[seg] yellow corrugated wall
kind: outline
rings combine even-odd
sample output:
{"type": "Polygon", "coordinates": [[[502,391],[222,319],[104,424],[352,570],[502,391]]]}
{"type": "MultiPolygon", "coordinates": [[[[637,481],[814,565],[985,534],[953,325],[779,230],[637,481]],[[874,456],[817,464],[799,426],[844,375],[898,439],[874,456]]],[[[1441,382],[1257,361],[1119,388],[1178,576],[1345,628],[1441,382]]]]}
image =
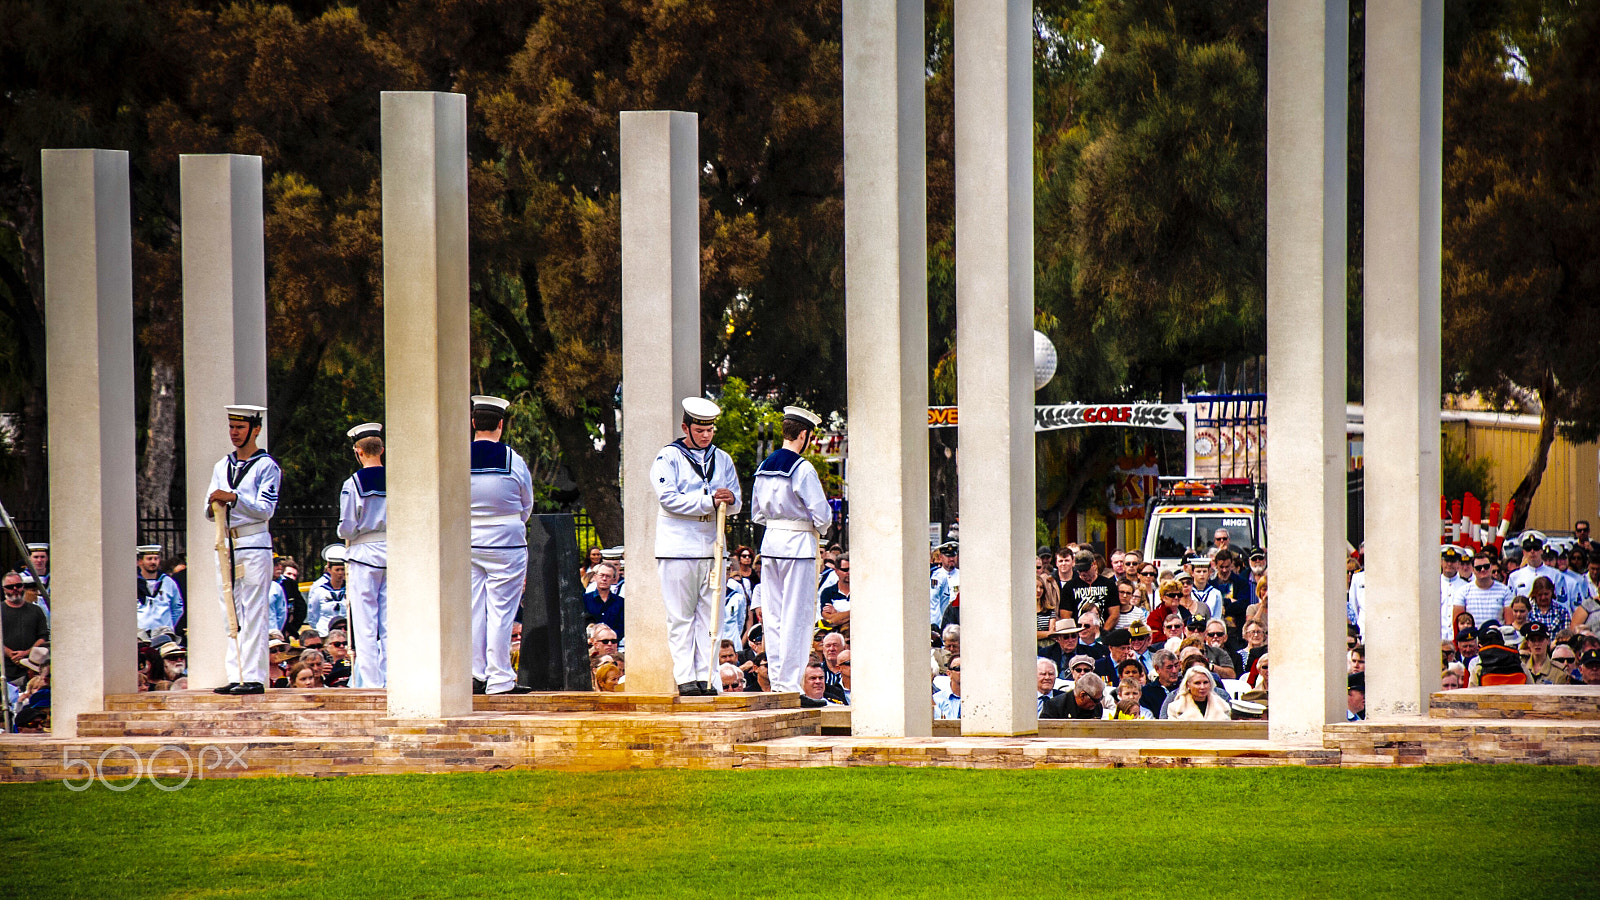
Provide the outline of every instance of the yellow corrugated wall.
{"type": "MultiPolygon", "coordinates": [[[[1548,463],[1527,520],[1527,527],[1544,531],[1568,532],[1576,519],[1597,519],[1600,512],[1600,445],[1593,443],[1574,445],[1558,435],[1550,451],[1548,463]]],[[[1471,459],[1486,458],[1490,460],[1496,496],[1487,499],[1504,503],[1524,476],[1537,448],[1537,427],[1511,423],[1448,422],[1444,429],[1449,437],[1460,439],[1464,427],[1467,453],[1471,459]]]]}

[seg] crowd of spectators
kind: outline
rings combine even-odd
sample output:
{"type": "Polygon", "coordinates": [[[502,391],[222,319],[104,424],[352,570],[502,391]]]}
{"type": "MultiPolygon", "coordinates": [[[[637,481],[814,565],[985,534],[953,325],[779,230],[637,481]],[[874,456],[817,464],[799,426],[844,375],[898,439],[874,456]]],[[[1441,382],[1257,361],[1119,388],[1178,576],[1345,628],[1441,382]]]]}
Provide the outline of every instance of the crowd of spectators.
{"type": "MultiPolygon", "coordinates": [[[[1107,558],[1088,545],[1040,548],[1036,562],[1037,711],[1042,718],[1217,720],[1263,717],[1269,713],[1269,580],[1264,550],[1234,551],[1226,531],[1219,529],[1212,547],[1194,550],[1177,567],[1162,569],[1136,551],[1113,550],[1107,558]]],[[[1525,532],[1502,549],[1443,546],[1441,553],[1441,686],[1447,690],[1479,685],[1600,683],[1600,561],[1583,520],[1570,541],[1552,541],[1539,532],[1525,532]]],[[[271,607],[270,676],[275,688],[344,687],[350,680],[352,661],[340,563],[330,562],[306,598],[294,559],[277,559],[271,607]]],[[[3,576],[4,702],[14,731],[49,729],[49,603],[40,586],[48,581],[48,561],[35,556],[33,564],[3,576]]],[[[848,706],[851,701],[851,567],[849,554],[833,544],[820,563],[812,654],[803,677],[803,704],[848,706]]],[[[750,547],[738,546],[729,555],[717,672],[723,693],[770,691],[762,622],[761,559],[750,547]]],[[[960,548],[953,540],[929,554],[929,701],[937,718],[958,719],[962,714],[960,548]]],[[[591,678],[596,691],[619,691],[626,685],[625,570],[620,552],[593,549],[580,571],[591,678]]],[[[138,690],[182,690],[187,688],[186,616],[179,601],[170,616],[137,632],[138,690]]],[[[1347,716],[1365,718],[1365,548],[1351,555],[1347,572],[1347,716]]],[[[182,568],[152,572],[147,555],[140,553],[138,603],[159,599],[161,576],[183,585],[182,568]]],[[[513,633],[513,666],[520,654],[520,627],[513,633]]]]}

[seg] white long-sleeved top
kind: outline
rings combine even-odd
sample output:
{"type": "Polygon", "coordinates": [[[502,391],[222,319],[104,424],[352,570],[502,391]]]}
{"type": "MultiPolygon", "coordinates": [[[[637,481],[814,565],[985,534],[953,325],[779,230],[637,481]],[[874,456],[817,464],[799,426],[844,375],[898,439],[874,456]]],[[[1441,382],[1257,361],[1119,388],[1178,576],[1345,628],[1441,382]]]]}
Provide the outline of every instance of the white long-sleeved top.
{"type": "MultiPolygon", "coordinates": [[[[226,490],[238,494],[228,513],[228,526],[234,530],[256,525],[269,525],[279,500],[282,472],[276,460],[261,449],[242,462],[231,452],[215,465],[207,494],[217,490],[226,490]]],[[[272,549],[270,531],[263,530],[257,533],[236,538],[233,545],[235,549],[272,549]]],[[[212,518],[212,511],[208,503],[207,517],[212,518]]]]}
{"type": "Polygon", "coordinates": [[[182,610],[182,598],[175,580],[165,573],[159,573],[155,579],[147,579],[139,572],[136,586],[138,590],[137,629],[147,631],[162,627],[175,629],[177,620],[182,610]]]}
{"type": "Polygon", "coordinates": [[[346,561],[375,568],[386,568],[386,541],[382,539],[359,541],[365,536],[386,534],[386,470],[382,465],[360,468],[342,484],[340,496],[340,520],[337,535],[349,544],[346,561]]]}
{"type": "Polygon", "coordinates": [[[651,466],[650,479],[660,502],[655,543],[655,556],[659,559],[708,559],[714,556],[715,529],[715,508],[712,497],[716,489],[727,488],[735,498],[726,511],[731,515],[742,510],[742,494],[731,456],[714,445],[702,451],[689,448],[680,440],[664,446],[651,466]]]}
{"type": "Polygon", "coordinates": [[[529,469],[520,455],[503,443],[485,440],[474,440],[471,449],[472,546],[476,548],[513,548],[526,547],[526,523],[533,510],[534,494],[529,469]],[[508,521],[507,516],[516,516],[518,521],[508,521]]]}
{"type": "Polygon", "coordinates": [[[322,634],[326,634],[330,623],[335,618],[348,615],[348,608],[346,600],[347,587],[333,588],[328,576],[325,572],[310,588],[307,598],[307,613],[306,622],[312,625],[322,634]]]}
{"type": "Polygon", "coordinates": [[[818,555],[818,536],[827,530],[832,521],[832,512],[814,466],[798,454],[788,449],[780,449],[764,460],[755,473],[752,490],[752,520],[764,524],[774,519],[810,522],[816,531],[799,531],[769,527],[765,531],[760,550],[763,558],[813,559],[818,555]]]}

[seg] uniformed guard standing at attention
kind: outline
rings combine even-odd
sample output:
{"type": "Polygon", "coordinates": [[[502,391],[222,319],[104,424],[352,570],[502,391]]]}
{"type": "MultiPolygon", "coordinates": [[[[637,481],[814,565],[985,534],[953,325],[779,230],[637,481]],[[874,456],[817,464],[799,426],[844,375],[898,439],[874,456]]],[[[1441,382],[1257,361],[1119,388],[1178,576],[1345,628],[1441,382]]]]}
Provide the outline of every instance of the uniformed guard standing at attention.
{"type": "Polygon", "coordinates": [[[785,406],[782,424],[783,445],[757,467],[752,488],[752,519],[767,526],[760,550],[763,563],[764,602],[763,621],[770,680],[774,690],[799,692],[811,645],[817,613],[817,559],[821,534],[831,525],[832,513],[815,467],[800,455],[822,420],[807,409],[785,406]]]}
{"type": "Polygon", "coordinates": [[[726,506],[730,515],[743,508],[739,483],[730,455],[712,445],[721,408],[707,399],[690,397],[683,400],[682,437],[665,446],[652,464],[651,481],[660,501],[655,546],[675,681],[681,696],[704,696],[718,693],[705,679],[716,649],[712,644],[710,630],[721,608],[721,598],[715,595],[711,581],[718,505],[726,506]]]}
{"type": "Polygon", "coordinates": [[[26,568],[34,574],[36,582],[47,589],[50,581],[49,562],[49,551],[50,545],[46,542],[36,542],[26,544],[29,557],[29,562],[26,568]]]}
{"type": "Polygon", "coordinates": [[[227,405],[229,436],[235,450],[216,463],[208,490],[207,517],[214,515],[213,502],[227,504],[227,535],[234,571],[224,571],[219,564],[219,579],[230,580],[239,628],[238,638],[229,642],[224,666],[230,683],[215,689],[216,694],[264,694],[267,677],[267,630],[268,596],[273,574],[273,554],[269,524],[278,503],[282,474],[278,462],[256,445],[267,409],[257,405],[227,405]]]}
{"type": "Polygon", "coordinates": [[[176,581],[169,575],[160,570],[162,548],[160,543],[136,546],[137,577],[136,581],[137,603],[137,630],[148,638],[163,631],[174,632],[176,624],[183,612],[183,600],[176,581]]]}
{"type": "Polygon", "coordinates": [[[347,593],[348,589],[346,560],[347,548],[345,544],[336,543],[325,546],[321,554],[324,564],[324,571],[308,590],[306,622],[324,636],[330,629],[331,621],[338,617],[348,617],[347,593]]]}
{"type": "Polygon", "coordinates": [[[355,662],[349,686],[372,688],[386,686],[387,593],[386,586],[386,483],[383,455],[382,425],[364,422],[346,432],[354,442],[353,451],[360,467],[341,487],[339,537],[346,541],[345,561],[350,628],[349,637],[355,662]]]}
{"type": "Polygon", "coordinates": [[[471,448],[471,580],[472,592],[473,692],[477,694],[530,693],[532,689],[518,684],[510,662],[511,634],[525,585],[528,561],[526,524],[533,508],[534,496],[531,475],[523,458],[501,441],[508,416],[509,400],[476,394],[470,399],[473,437],[471,448]]]}

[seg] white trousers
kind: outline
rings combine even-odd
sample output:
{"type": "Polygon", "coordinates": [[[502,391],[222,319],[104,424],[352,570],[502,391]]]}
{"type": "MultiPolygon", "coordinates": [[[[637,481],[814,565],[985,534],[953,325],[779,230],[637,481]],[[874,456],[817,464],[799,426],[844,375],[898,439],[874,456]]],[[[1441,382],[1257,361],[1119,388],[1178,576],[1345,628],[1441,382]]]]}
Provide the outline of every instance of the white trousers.
{"type": "Polygon", "coordinates": [[[350,648],[354,657],[350,687],[378,688],[386,686],[387,602],[387,570],[350,561],[347,565],[347,605],[349,610],[350,648]]]}
{"type": "Polygon", "coordinates": [[[720,611],[720,598],[716,597],[709,582],[713,560],[708,559],[657,559],[658,571],[667,619],[669,648],[671,653],[675,683],[679,685],[704,680],[714,690],[720,690],[721,678],[711,676],[709,669],[717,651],[711,639],[711,631],[720,611]]]}
{"type": "MultiPolygon", "coordinates": [[[[233,554],[235,566],[243,570],[233,581],[233,595],[239,627],[238,638],[228,641],[225,658],[225,672],[229,683],[255,682],[266,685],[268,668],[267,624],[270,586],[272,581],[272,552],[270,548],[237,548],[233,554]]],[[[225,584],[229,575],[218,560],[219,585],[225,584]]],[[[222,608],[225,622],[227,617],[226,598],[219,590],[219,604],[222,608]]]]}
{"type": "Polygon", "coordinates": [[[525,586],[528,558],[527,548],[475,548],[471,549],[471,575],[472,597],[471,622],[473,649],[472,678],[486,682],[486,693],[499,693],[509,690],[516,685],[516,674],[510,667],[510,647],[512,628],[525,586]]]}
{"type": "Polygon", "coordinates": [[[763,562],[763,633],[769,666],[769,677],[774,691],[797,692],[801,690],[804,671],[810,656],[812,637],[817,615],[816,560],[765,558],[763,562]]]}

